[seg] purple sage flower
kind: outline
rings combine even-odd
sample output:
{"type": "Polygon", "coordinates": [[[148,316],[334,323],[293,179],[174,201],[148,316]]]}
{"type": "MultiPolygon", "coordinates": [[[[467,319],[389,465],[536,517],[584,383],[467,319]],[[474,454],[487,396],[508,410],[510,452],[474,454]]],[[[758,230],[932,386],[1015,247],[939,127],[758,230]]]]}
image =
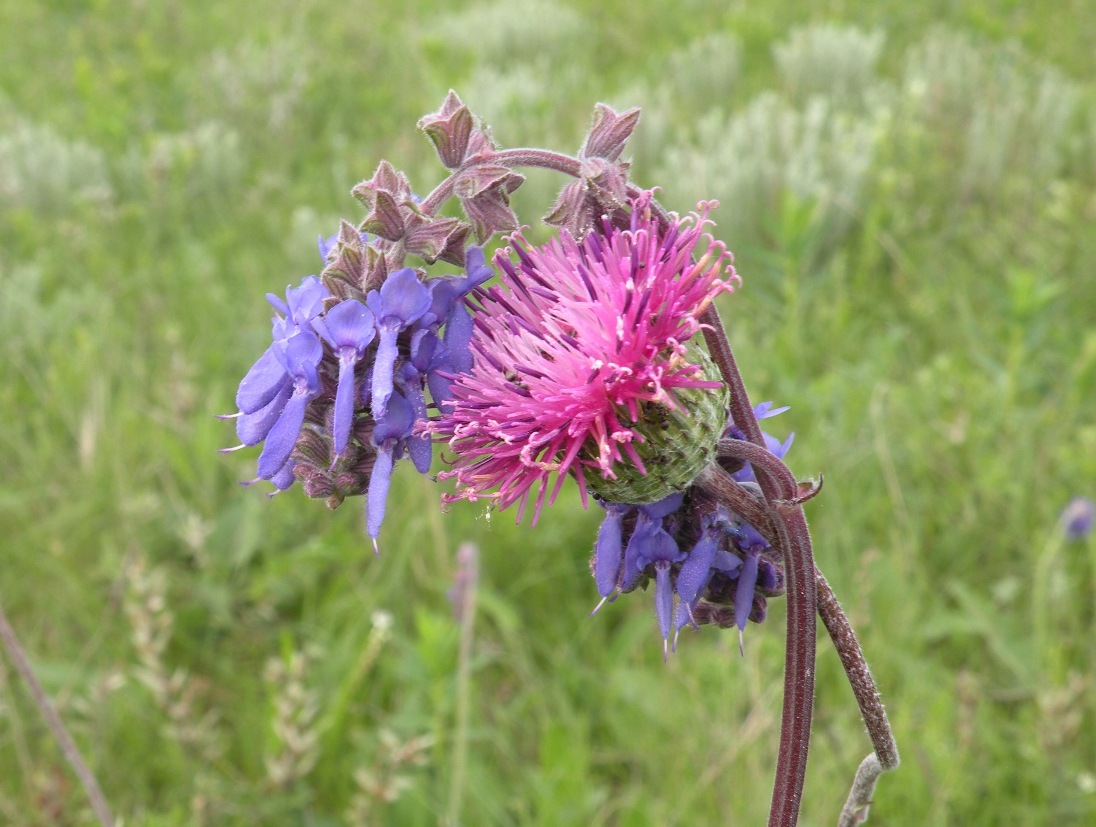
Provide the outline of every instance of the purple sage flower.
{"type": "Polygon", "coordinates": [[[322,344],[316,334],[302,329],[290,337],[276,351],[291,382],[292,391],[283,408],[265,437],[265,444],[258,461],[258,474],[261,479],[270,479],[281,470],[286,463],[300,433],[308,403],[319,395],[321,387],[317,369],[323,354],[322,344]]]}
{"type": "Polygon", "coordinates": [[[466,296],[493,275],[478,247],[465,251],[466,273],[423,281],[420,271],[400,268],[369,282],[380,286],[367,291],[347,274],[355,261],[375,260],[379,252],[367,249],[369,238],[345,224],[342,233],[319,242],[320,252],[327,266],[321,279],[311,275],[286,291],[285,298],[267,295],[276,312],[272,324],[272,343],[242,379],[236,397],[236,430],[241,444],[231,450],[262,444],[257,475],[283,491],[300,479],[308,496],[322,498],[334,509],[348,496],[365,495],[367,530],[376,548],[394,465],[406,455],[420,473],[428,473],[432,460],[431,439],[424,431],[431,403],[435,408],[449,398],[449,384],[470,366],[471,317],[465,303],[466,296]]]}
{"type": "MultiPolygon", "coordinates": [[[[774,558],[769,543],[749,524],[723,508],[705,505],[701,494],[691,489],[646,506],[599,502],[606,513],[596,540],[591,566],[601,600],[592,614],[618,596],[654,581],[655,608],[665,656],[675,648],[681,628],[709,624],[738,629],[740,649],[746,623],[764,620],[767,598],[784,593],[784,577],[780,561],[774,558]],[[668,646],[671,627],[674,632],[673,646],[668,646]]],[[[780,455],[790,446],[790,439],[782,442],[766,434],[769,450],[780,455]]],[[[759,419],[787,409],[770,410],[771,403],[756,406],[759,419]]]]}
{"type": "Polygon", "coordinates": [[[337,355],[339,362],[338,384],[334,410],[333,436],[334,452],[336,457],[344,452],[349,437],[351,424],[354,414],[354,371],[355,367],[376,335],[374,316],[366,306],[355,300],[347,300],[336,305],[321,319],[314,320],[316,329],[337,355]]]}
{"type": "Polygon", "coordinates": [[[1081,541],[1090,534],[1096,521],[1096,502],[1090,499],[1082,497],[1073,498],[1063,511],[1060,518],[1060,522],[1064,534],[1067,540],[1074,541],[1081,541]]]}
{"type": "Polygon", "coordinates": [[[367,297],[366,302],[376,318],[379,335],[379,344],[373,373],[372,390],[373,405],[376,412],[383,415],[389,398],[393,391],[395,363],[398,355],[397,346],[397,335],[420,319],[430,307],[430,291],[418,278],[414,270],[410,268],[403,268],[391,274],[379,290],[371,291],[367,297]]]}

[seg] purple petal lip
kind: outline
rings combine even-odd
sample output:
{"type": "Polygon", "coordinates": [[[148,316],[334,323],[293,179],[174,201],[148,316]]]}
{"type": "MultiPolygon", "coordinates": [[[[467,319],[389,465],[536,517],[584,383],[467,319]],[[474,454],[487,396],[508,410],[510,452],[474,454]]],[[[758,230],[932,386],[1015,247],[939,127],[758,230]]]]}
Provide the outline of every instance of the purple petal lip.
{"type": "Polygon", "coordinates": [[[284,365],[276,351],[275,346],[271,345],[249,370],[241,382],[236,397],[236,403],[240,412],[246,414],[254,413],[264,407],[277,395],[288,378],[284,365]]]}

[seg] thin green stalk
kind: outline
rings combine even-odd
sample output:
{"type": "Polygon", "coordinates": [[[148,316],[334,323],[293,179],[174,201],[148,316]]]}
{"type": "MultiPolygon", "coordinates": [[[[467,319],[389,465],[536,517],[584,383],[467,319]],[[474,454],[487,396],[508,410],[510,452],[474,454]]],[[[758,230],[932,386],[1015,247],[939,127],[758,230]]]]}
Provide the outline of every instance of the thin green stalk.
{"type": "Polygon", "coordinates": [[[478,572],[478,549],[473,543],[465,543],[457,550],[457,569],[454,601],[454,609],[461,631],[456,678],[456,716],[451,764],[450,787],[444,824],[448,827],[459,827],[467,764],[471,695],[471,667],[478,572]]]}
{"type": "Polygon", "coordinates": [[[14,630],[0,605],[0,639],[21,677],[27,686],[38,710],[59,745],[64,756],[81,783],[97,818],[103,827],[114,827],[115,822],[98,782],[63,723],[54,705],[38,681],[14,630]]]}

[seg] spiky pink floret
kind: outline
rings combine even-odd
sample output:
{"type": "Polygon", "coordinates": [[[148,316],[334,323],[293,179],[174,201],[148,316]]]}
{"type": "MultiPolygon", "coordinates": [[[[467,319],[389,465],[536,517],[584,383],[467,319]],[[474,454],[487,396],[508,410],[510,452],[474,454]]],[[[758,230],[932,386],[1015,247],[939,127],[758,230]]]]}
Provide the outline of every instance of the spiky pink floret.
{"type": "Polygon", "coordinates": [[[739,280],[726,247],[705,232],[712,203],[703,203],[684,220],[671,213],[668,227],[661,229],[651,209],[651,192],[633,202],[630,229],[623,230],[607,225],[578,242],[565,232],[542,247],[532,247],[520,232],[507,239],[510,246],[496,255],[501,285],[477,290],[472,370],[453,381],[453,400],[429,429],[455,453],[454,467],[440,476],[457,479],[457,492],[446,500],[492,498],[501,509],[520,501],[518,520],[536,487],[534,523],[550,489],[549,477],[557,475],[548,500],[553,502],[568,474],[576,476],[585,502],[585,472],[615,478],[616,463],[629,463],[646,473],[633,444],[644,440],[635,423],[641,418],[641,402],[679,409],[678,389],[716,387],[689,358],[685,344],[700,330],[699,316],[719,293],[733,290],[739,280]]]}

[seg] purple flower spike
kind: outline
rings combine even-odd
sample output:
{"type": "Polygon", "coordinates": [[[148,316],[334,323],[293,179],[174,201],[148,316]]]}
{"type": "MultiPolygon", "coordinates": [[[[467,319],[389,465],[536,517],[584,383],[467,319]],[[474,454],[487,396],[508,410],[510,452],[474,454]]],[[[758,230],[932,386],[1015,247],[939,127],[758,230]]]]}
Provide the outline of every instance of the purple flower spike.
{"type": "Polygon", "coordinates": [[[430,307],[430,290],[417,279],[414,269],[404,268],[391,273],[379,290],[370,291],[365,300],[375,316],[379,335],[379,342],[373,376],[372,395],[374,414],[379,419],[384,413],[389,399],[393,391],[393,373],[397,354],[397,337],[399,333],[423,316],[430,307]]]}
{"type": "Polygon", "coordinates": [[[281,490],[300,478],[307,496],[324,499],[332,509],[352,495],[366,495],[368,529],[375,540],[383,518],[390,479],[395,463],[407,456],[423,474],[430,472],[432,453],[426,386],[430,388],[435,405],[449,397],[450,383],[472,365],[469,344],[474,329],[465,297],[493,275],[481,250],[464,250],[464,236],[453,236],[453,248],[440,257],[452,262],[458,248],[467,269],[464,275],[442,276],[423,283],[423,271],[409,268],[388,270],[393,259],[373,256],[383,245],[370,251],[357,247],[355,236],[368,245],[369,238],[344,221],[339,234],[318,240],[319,251],[326,264],[324,280],[310,275],[280,296],[266,296],[275,309],[271,346],[251,367],[237,390],[236,430],[242,444],[228,450],[260,445],[258,477],[281,490]]]}
{"type": "Polygon", "coordinates": [[[385,515],[386,503],[395,456],[401,442],[409,434],[414,423],[412,406],[396,391],[390,395],[389,404],[383,417],[379,418],[373,432],[373,440],[377,448],[377,457],[371,474],[367,497],[367,531],[377,549],[376,541],[385,515]]]}
{"type": "Polygon", "coordinates": [[[258,476],[263,479],[272,479],[285,464],[294,446],[304,420],[305,409],[310,401],[318,396],[321,388],[317,370],[322,354],[322,346],[318,337],[313,333],[302,331],[293,335],[285,342],[284,363],[286,371],[293,379],[293,392],[281,413],[267,435],[264,447],[258,462],[258,476]]]}
{"type": "Polygon", "coordinates": [[[357,363],[376,334],[374,316],[366,306],[355,300],[346,300],[332,307],[322,319],[316,319],[314,323],[316,329],[334,350],[339,359],[339,374],[334,413],[333,434],[334,452],[337,458],[346,448],[354,415],[354,370],[357,363]]]}

